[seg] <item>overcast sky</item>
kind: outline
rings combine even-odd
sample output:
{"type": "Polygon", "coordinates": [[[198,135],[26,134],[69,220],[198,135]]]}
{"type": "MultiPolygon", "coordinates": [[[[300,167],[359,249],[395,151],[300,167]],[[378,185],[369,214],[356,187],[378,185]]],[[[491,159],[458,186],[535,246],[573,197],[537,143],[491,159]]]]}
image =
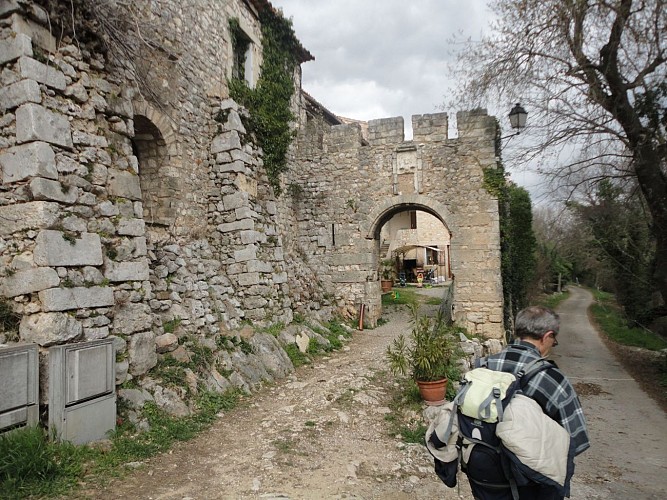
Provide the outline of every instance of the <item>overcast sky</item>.
{"type": "Polygon", "coordinates": [[[316,59],[303,64],[303,88],[335,114],[362,120],[401,116],[408,122],[411,115],[436,112],[443,103],[449,86],[447,62],[453,58],[455,50],[447,41],[457,34],[479,38],[490,17],[484,0],[272,0],[273,5],[282,9],[286,17],[292,19],[297,37],[316,59]]]}
{"type": "MultiPolygon", "coordinates": [[[[454,115],[459,109],[442,109],[448,93],[455,84],[449,77],[448,63],[453,62],[460,46],[450,43],[453,38],[479,40],[493,18],[485,0],[270,0],[276,8],[282,8],[285,16],[292,19],[295,32],[302,44],[316,59],[302,65],[304,90],[337,115],[365,121],[380,118],[403,116],[406,128],[406,138],[411,138],[411,115],[446,111],[454,115]]],[[[512,179],[535,193],[535,177],[524,173],[512,172],[512,179]]],[[[509,111],[489,108],[489,113],[498,115],[504,128],[509,131],[506,115],[509,111]]]]}

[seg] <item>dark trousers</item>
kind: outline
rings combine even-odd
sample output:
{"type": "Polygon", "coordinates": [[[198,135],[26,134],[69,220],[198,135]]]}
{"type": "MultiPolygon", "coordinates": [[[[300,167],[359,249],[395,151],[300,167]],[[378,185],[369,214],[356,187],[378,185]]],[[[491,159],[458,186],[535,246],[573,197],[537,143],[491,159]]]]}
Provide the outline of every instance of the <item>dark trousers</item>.
{"type": "MultiPolygon", "coordinates": [[[[564,497],[559,495],[555,487],[532,483],[518,488],[520,500],[563,500],[564,497]]],[[[473,495],[476,500],[512,500],[512,494],[510,488],[502,489],[491,489],[485,488],[471,481],[470,482],[473,495]]]]}

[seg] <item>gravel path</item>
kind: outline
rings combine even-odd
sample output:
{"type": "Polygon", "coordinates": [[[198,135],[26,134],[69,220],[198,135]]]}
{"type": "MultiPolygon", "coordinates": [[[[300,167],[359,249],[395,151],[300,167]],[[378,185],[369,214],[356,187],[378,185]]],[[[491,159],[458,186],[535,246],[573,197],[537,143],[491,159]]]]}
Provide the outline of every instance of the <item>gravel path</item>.
{"type": "MultiPolygon", "coordinates": [[[[385,373],[384,350],[394,337],[409,330],[408,316],[402,309],[384,313],[389,322],[377,328],[356,333],[343,351],[316,360],[313,365],[300,368],[289,378],[256,393],[249,404],[224,414],[208,432],[191,441],[180,444],[170,452],[147,461],[143,467],[103,488],[85,489],[82,497],[113,499],[241,499],[246,498],[293,499],[342,498],[393,499],[471,498],[467,484],[462,485],[462,496],[444,486],[433,472],[432,459],[421,445],[408,445],[388,434],[389,424],[385,418],[389,411],[391,377],[385,373]]],[[[425,289],[425,294],[440,294],[436,289],[425,289]]]]}

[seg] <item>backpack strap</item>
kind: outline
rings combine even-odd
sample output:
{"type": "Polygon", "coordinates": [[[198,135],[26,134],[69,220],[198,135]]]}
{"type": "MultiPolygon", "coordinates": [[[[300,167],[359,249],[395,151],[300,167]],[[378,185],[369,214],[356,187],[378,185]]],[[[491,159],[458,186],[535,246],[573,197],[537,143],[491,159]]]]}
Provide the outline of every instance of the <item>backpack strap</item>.
{"type": "Polygon", "coordinates": [[[481,368],[479,367],[487,368],[488,366],[488,357],[482,357],[480,358],[476,358],[475,361],[474,368],[481,368]]]}
{"type": "Polygon", "coordinates": [[[517,374],[517,388],[522,390],[535,375],[553,366],[547,359],[540,357],[526,364],[517,374]]]}
{"type": "Polygon", "coordinates": [[[491,414],[491,403],[495,401],[496,408],[498,413],[498,421],[502,421],[503,413],[501,398],[501,393],[499,387],[494,387],[493,390],[485,400],[480,404],[478,414],[478,418],[481,420],[485,420],[489,418],[491,414]]]}

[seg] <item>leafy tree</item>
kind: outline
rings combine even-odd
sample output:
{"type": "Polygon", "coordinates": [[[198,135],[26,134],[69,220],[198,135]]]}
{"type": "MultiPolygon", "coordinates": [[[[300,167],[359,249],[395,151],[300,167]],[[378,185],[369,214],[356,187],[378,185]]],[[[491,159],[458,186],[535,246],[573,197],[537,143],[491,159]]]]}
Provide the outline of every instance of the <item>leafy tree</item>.
{"type": "Polygon", "coordinates": [[[574,190],[587,181],[605,179],[631,179],[639,187],[652,220],[651,230],[656,242],[656,263],[653,277],[663,297],[667,302],[667,77],[667,11],[664,0],[494,0],[491,6],[499,18],[492,33],[480,43],[469,45],[460,58],[464,83],[457,99],[470,107],[478,106],[493,97],[506,106],[519,101],[531,112],[529,138],[532,144],[523,159],[534,164],[539,158],[540,170],[574,190]]]}
{"type": "Polygon", "coordinates": [[[622,188],[608,180],[599,183],[595,199],[586,204],[579,203],[571,205],[573,210],[589,228],[591,237],[588,246],[595,252],[610,271],[613,277],[613,291],[629,319],[641,323],[647,323],[651,318],[653,313],[651,305],[653,288],[651,281],[655,255],[654,242],[650,235],[650,228],[644,202],[640,195],[635,192],[626,193],[622,188]]]}

